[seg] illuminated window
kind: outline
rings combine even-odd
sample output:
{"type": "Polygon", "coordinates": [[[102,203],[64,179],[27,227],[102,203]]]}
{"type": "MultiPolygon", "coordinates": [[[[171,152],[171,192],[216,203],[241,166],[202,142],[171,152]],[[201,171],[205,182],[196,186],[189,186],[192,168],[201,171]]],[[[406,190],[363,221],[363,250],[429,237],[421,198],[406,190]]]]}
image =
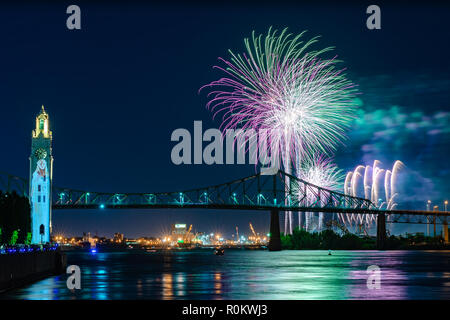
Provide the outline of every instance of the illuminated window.
{"type": "Polygon", "coordinates": [[[44,119],[40,119],[39,125],[39,129],[42,130],[44,130],[44,119]]]}

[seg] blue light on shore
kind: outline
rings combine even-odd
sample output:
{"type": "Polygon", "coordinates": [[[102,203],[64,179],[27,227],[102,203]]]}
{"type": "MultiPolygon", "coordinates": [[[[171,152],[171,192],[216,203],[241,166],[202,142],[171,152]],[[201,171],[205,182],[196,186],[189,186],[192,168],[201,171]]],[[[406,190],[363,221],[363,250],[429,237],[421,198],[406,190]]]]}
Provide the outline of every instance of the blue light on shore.
{"type": "Polygon", "coordinates": [[[34,246],[24,246],[19,244],[19,245],[12,246],[8,246],[4,248],[0,248],[0,254],[24,254],[32,252],[57,251],[57,245],[47,246],[40,246],[42,247],[34,246]]]}

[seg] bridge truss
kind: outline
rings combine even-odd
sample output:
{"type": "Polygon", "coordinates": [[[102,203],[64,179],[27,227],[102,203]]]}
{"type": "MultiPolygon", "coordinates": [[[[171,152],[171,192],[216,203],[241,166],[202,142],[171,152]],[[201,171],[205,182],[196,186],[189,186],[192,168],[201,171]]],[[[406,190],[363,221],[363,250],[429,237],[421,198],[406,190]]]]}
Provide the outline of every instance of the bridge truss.
{"type": "Polygon", "coordinates": [[[242,209],[247,210],[270,210],[276,208],[281,210],[319,212],[327,211],[342,212],[369,212],[374,207],[368,199],[353,197],[319,187],[280,171],[274,175],[265,175],[257,174],[222,184],[200,188],[170,192],[146,193],[102,193],[60,188],[53,188],[53,208],[58,209],[83,208],[158,208],[163,207],[178,208],[242,209]],[[289,176],[289,193],[286,193],[286,176],[289,176]]]}
{"type": "MultiPolygon", "coordinates": [[[[306,212],[313,212],[336,213],[341,221],[345,222],[353,220],[362,222],[367,219],[374,221],[379,213],[385,214],[388,223],[432,223],[441,224],[447,222],[450,212],[436,211],[422,211],[390,210],[378,209],[367,199],[355,197],[319,187],[280,170],[276,175],[264,175],[260,173],[225,183],[201,188],[168,192],[144,193],[105,193],[56,187],[52,187],[52,209],[113,209],[136,208],[193,208],[216,209],[245,210],[272,210],[306,212]],[[289,181],[289,188],[286,188],[286,181],[289,181]],[[284,192],[289,189],[289,193],[284,192]]],[[[0,172],[0,189],[4,192],[15,192],[20,195],[27,197],[29,192],[28,180],[12,175],[0,172]]]]}

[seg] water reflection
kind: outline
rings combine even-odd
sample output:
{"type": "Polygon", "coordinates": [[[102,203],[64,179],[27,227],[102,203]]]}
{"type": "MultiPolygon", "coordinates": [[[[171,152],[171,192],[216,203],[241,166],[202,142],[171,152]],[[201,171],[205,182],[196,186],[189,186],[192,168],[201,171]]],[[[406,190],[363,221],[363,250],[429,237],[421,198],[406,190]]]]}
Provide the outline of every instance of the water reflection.
{"type": "Polygon", "coordinates": [[[222,286],[221,279],[222,281],[222,276],[220,272],[215,272],[214,275],[214,289],[215,289],[214,293],[218,295],[222,294],[222,286]]]}
{"type": "Polygon", "coordinates": [[[407,255],[411,252],[403,251],[387,251],[381,256],[376,252],[371,254],[367,254],[363,257],[357,254],[353,258],[350,265],[352,270],[349,271],[349,277],[353,282],[348,286],[347,295],[347,299],[408,299],[407,288],[409,280],[405,270],[402,267],[403,262],[408,260],[407,255]],[[380,289],[372,289],[367,286],[367,280],[370,274],[366,271],[369,266],[378,266],[380,269],[380,289]],[[365,282],[366,285],[360,285],[365,282]]]}
{"type": "Polygon", "coordinates": [[[46,279],[26,287],[0,295],[0,299],[165,299],[366,299],[450,299],[450,275],[448,268],[450,252],[374,251],[335,251],[330,257],[327,251],[284,251],[280,252],[228,250],[226,256],[215,256],[209,251],[171,252],[167,253],[125,252],[91,254],[87,253],[68,253],[68,263],[80,266],[82,273],[82,287],[80,291],[71,292],[66,286],[67,275],[63,275],[46,279]],[[378,265],[381,269],[381,290],[371,290],[367,288],[367,269],[368,265],[378,265]]]}
{"type": "Polygon", "coordinates": [[[162,277],[162,283],[163,289],[162,296],[163,294],[163,299],[168,300],[174,299],[173,298],[173,278],[171,273],[164,273],[162,277]]]}
{"type": "Polygon", "coordinates": [[[102,268],[100,269],[95,271],[94,273],[94,277],[93,281],[97,283],[97,285],[94,291],[94,295],[93,299],[100,300],[104,300],[108,299],[108,292],[109,280],[108,273],[106,268],[102,268]]]}
{"type": "Polygon", "coordinates": [[[185,286],[185,274],[182,272],[176,274],[176,287],[177,291],[176,292],[177,297],[183,297],[185,294],[185,290],[184,292],[185,286]]]}

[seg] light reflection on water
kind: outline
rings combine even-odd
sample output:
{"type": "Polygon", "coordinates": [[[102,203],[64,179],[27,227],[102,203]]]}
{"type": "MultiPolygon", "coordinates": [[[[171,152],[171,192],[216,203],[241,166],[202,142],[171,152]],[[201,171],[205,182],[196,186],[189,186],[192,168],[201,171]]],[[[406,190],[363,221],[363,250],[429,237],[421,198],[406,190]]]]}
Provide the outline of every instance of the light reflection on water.
{"type": "Polygon", "coordinates": [[[161,253],[157,252],[122,252],[89,254],[72,252],[68,253],[68,263],[79,265],[82,272],[81,291],[72,292],[66,288],[67,275],[48,278],[23,288],[0,295],[1,299],[163,299],[176,299],[450,299],[450,251],[335,251],[330,257],[327,251],[284,251],[280,252],[227,250],[225,256],[217,256],[209,250],[161,253]],[[381,290],[369,290],[366,284],[368,276],[366,270],[369,265],[378,265],[381,269],[381,290]]]}

